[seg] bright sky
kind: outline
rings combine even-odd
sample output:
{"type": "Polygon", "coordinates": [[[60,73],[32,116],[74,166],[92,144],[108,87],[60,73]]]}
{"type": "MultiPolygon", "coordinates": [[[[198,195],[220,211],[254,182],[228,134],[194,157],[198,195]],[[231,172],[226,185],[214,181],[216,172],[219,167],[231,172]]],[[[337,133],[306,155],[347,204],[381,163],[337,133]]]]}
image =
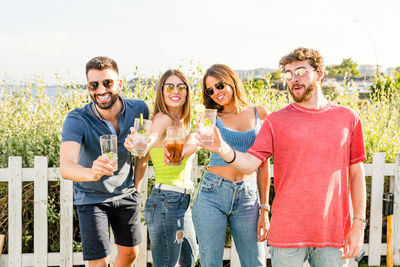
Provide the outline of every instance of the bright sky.
{"type": "Polygon", "coordinates": [[[66,1],[50,0],[0,0],[0,76],[5,74],[16,79],[28,78],[33,74],[43,74],[46,82],[54,82],[54,73],[59,73],[66,79],[85,82],[84,66],[90,58],[100,55],[110,56],[116,60],[123,76],[131,78],[136,67],[145,75],[158,74],[169,68],[176,68],[181,63],[186,66],[190,60],[200,64],[204,69],[215,63],[224,63],[235,69],[252,69],[261,67],[278,68],[278,63],[280,58],[299,46],[311,47],[320,51],[328,65],[341,63],[342,59],[350,57],[360,64],[380,64],[386,67],[400,66],[400,39],[399,0],[277,0],[273,1],[249,0],[145,0],[70,0],[66,1]]]}

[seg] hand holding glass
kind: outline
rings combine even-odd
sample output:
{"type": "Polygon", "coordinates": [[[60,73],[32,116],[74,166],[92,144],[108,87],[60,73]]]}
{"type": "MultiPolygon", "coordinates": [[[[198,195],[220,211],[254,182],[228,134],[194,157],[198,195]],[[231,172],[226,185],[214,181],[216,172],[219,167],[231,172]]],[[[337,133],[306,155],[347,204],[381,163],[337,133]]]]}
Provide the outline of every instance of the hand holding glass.
{"type": "Polygon", "coordinates": [[[213,143],[214,135],[213,131],[213,127],[216,123],[216,119],[217,111],[216,109],[205,109],[205,110],[200,119],[200,126],[199,130],[200,134],[200,139],[201,143],[205,144],[209,144],[212,145],[213,143]]]}
{"type": "Polygon", "coordinates": [[[134,137],[134,145],[132,153],[135,157],[143,157],[146,155],[147,151],[147,147],[148,139],[152,121],[151,120],[143,119],[141,124],[141,120],[139,118],[135,118],[134,127],[135,132],[134,137]]]}
{"type": "Polygon", "coordinates": [[[102,156],[103,156],[107,157],[110,161],[113,168],[113,172],[118,170],[118,163],[117,142],[117,135],[108,134],[100,136],[100,143],[102,156]]]}
{"type": "Polygon", "coordinates": [[[167,165],[181,165],[182,163],[182,152],[185,140],[185,129],[181,127],[168,127],[166,132],[166,136],[165,141],[166,149],[170,155],[169,157],[170,161],[167,165]]]}

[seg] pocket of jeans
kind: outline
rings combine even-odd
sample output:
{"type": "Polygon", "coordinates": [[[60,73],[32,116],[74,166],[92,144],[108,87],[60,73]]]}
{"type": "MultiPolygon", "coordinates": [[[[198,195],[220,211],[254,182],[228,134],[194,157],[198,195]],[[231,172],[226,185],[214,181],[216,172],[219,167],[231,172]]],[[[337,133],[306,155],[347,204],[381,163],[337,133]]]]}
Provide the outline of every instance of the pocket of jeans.
{"type": "Polygon", "coordinates": [[[290,257],[294,256],[298,254],[300,250],[299,248],[275,248],[280,256],[285,257],[290,257]]]}
{"type": "Polygon", "coordinates": [[[145,206],[145,220],[148,225],[152,224],[153,222],[155,206],[155,203],[151,201],[147,200],[145,206]]]}
{"type": "Polygon", "coordinates": [[[172,191],[166,191],[164,195],[164,201],[165,205],[177,205],[182,202],[184,195],[184,194],[172,191]]]}
{"type": "Polygon", "coordinates": [[[203,192],[211,192],[215,191],[215,190],[217,187],[217,181],[210,181],[206,179],[204,179],[201,181],[200,190],[203,192]]]}

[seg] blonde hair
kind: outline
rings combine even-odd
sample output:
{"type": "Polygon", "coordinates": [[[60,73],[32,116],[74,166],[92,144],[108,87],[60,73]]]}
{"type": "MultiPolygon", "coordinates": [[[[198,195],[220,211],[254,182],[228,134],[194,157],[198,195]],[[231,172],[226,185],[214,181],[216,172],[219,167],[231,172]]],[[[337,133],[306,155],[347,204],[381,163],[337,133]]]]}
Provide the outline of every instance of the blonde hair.
{"type": "Polygon", "coordinates": [[[178,76],[187,87],[187,91],[185,103],[184,103],[180,119],[183,120],[183,125],[186,129],[190,129],[191,123],[191,119],[190,110],[191,106],[190,89],[188,81],[185,75],[181,71],[172,69],[166,71],[161,77],[158,83],[157,87],[156,98],[154,108],[153,116],[158,113],[161,112],[167,115],[172,119],[173,118],[168,110],[167,106],[166,106],[163,94],[163,86],[166,80],[171,76],[178,76]]]}

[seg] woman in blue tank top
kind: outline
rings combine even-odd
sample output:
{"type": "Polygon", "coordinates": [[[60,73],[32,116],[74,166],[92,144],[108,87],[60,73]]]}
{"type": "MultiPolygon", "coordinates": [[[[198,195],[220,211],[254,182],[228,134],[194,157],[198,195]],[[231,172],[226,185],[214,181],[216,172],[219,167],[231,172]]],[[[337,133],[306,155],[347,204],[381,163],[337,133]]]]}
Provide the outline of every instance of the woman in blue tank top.
{"type": "MultiPolygon", "coordinates": [[[[173,267],[177,266],[194,267],[197,258],[198,250],[190,208],[190,192],[192,187],[191,170],[191,156],[197,149],[191,134],[187,139],[182,153],[185,158],[180,166],[164,165],[164,145],[166,129],[172,126],[183,127],[188,135],[191,126],[190,111],[190,94],[189,85],[186,77],[180,70],[168,70],[161,77],[158,83],[151,128],[147,148],[153,163],[155,174],[155,185],[145,204],[145,219],[147,224],[154,267],[173,267]]],[[[130,134],[126,139],[125,146],[131,152],[134,142],[134,135],[130,134]]]]}
{"type": "MultiPolygon", "coordinates": [[[[264,243],[266,237],[268,224],[268,209],[259,209],[259,203],[267,203],[266,196],[266,191],[269,187],[267,165],[250,175],[240,173],[226,162],[216,153],[212,153],[209,165],[201,180],[193,208],[193,220],[199,244],[201,265],[207,267],[222,266],[227,223],[229,225],[240,260],[242,267],[266,266],[264,243]]],[[[226,65],[216,64],[208,69],[203,78],[203,100],[207,109],[217,109],[218,113],[216,125],[225,141],[234,149],[245,152],[252,145],[264,119],[268,113],[265,107],[260,106],[256,108],[249,105],[247,101],[243,85],[234,71],[226,65]]]]}

